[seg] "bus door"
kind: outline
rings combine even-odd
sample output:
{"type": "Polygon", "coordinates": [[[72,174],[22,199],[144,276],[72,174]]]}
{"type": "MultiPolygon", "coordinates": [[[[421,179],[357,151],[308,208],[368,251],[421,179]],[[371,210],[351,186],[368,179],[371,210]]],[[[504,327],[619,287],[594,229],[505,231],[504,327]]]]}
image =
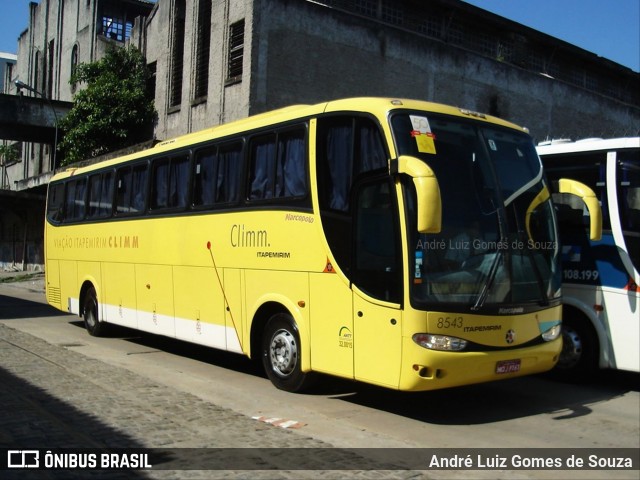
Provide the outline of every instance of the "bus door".
{"type": "Polygon", "coordinates": [[[402,292],[402,267],[399,228],[394,186],[388,176],[359,184],[357,190],[354,205],[352,286],[354,327],[353,338],[354,360],[354,375],[357,379],[397,388],[400,376],[402,316],[401,304],[402,292]]]}

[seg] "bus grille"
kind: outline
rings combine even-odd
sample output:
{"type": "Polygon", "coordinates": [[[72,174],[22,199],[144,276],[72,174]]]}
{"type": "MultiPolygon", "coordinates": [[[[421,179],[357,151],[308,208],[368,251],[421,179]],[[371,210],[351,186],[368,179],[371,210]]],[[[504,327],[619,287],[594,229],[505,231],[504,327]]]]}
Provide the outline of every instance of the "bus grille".
{"type": "Polygon", "coordinates": [[[50,304],[53,304],[60,305],[61,299],[61,292],[59,287],[48,287],[47,290],[47,299],[50,304]]]}

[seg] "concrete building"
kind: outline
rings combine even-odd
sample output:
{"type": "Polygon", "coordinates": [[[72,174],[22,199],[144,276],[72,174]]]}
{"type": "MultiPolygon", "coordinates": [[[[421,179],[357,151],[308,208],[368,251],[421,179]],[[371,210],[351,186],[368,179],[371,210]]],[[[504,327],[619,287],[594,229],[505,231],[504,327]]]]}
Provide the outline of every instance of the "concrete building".
{"type": "Polygon", "coordinates": [[[13,76],[13,70],[15,65],[17,61],[17,55],[10,53],[0,52],[0,92],[4,92],[5,85],[10,83],[13,76]]]}
{"type": "Polygon", "coordinates": [[[148,15],[155,3],[143,0],[42,0],[29,3],[29,23],[18,38],[18,63],[1,76],[3,87],[0,91],[0,144],[13,145],[19,154],[19,158],[0,165],[0,269],[36,270],[43,267],[43,233],[44,203],[47,182],[59,163],[55,152],[60,133],[55,123],[68,111],[75,90],[69,82],[73,67],[82,61],[86,63],[101,59],[108,45],[124,46],[131,34],[136,18],[148,15]],[[21,82],[24,86],[18,91],[15,81],[21,82]]]}
{"type": "Polygon", "coordinates": [[[562,41],[457,0],[313,0],[160,0],[146,19],[135,28],[131,39],[141,48],[156,72],[156,106],[160,117],[155,136],[165,138],[294,103],[311,103],[333,98],[368,95],[418,98],[451,104],[500,116],[528,127],[535,138],[636,135],[640,124],[640,74],[562,41]]]}
{"type": "MultiPolygon", "coordinates": [[[[56,101],[71,101],[74,92],[69,80],[74,64],[99,60],[107,45],[134,44],[143,52],[154,75],[155,103],[159,115],[154,137],[161,140],[290,104],[309,103],[350,96],[409,97],[450,104],[495,115],[528,127],[535,139],[628,136],[640,134],[640,73],[555,38],[457,0],[44,0],[30,4],[29,26],[19,37],[17,65],[13,68],[6,96],[0,96],[0,139],[15,119],[2,117],[2,102],[19,102],[13,82],[20,79],[41,94],[24,93],[40,100],[40,108],[56,115],[56,101]]],[[[6,169],[7,187],[42,194],[54,163],[51,139],[48,143],[21,143],[21,164],[6,169]]]]}
{"type": "MultiPolygon", "coordinates": [[[[29,23],[18,39],[18,63],[4,93],[31,97],[40,104],[44,115],[48,112],[49,124],[41,126],[51,130],[43,136],[49,142],[36,142],[32,135],[21,147],[23,166],[7,170],[7,183],[11,188],[17,182],[21,182],[17,189],[31,188],[33,183],[22,181],[50,172],[59,165],[54,165],[55,135],[54,126],[57,119],[64,114],[65,105],[54,103],[58,101],[72,102],[76,87],[70,84],[71,73],[77,63],[88,63],[101,59],[109,45],[123,46],[130,37],[136,17],[147,16],[155,4],[145,0],[42,0],[38,3],[30,2],[29,7],[29,23]],[[16,80],[27,86],[19,91],[15,84],[16,80]]],[[[0,138],[8,138],[7,131],[16,136],[10,127],[17,119],[5,119],[0,116],[0,138]]],[[[21,129],[28,130],[31,126],[25,123],[21,129]]],[[[24,105],[19,105],[14,108],[18,110],[24,105]]],[[[4,100],[11,105],[11,99],[4,100]]]]}

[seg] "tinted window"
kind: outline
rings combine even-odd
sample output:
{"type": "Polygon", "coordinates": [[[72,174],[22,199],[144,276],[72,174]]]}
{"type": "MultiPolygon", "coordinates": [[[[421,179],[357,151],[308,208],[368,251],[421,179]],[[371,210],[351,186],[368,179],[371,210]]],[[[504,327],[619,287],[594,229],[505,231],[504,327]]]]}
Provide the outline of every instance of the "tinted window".
{"type": "Polygon", "coordinates": [[[68,182],[67,185],[65,200],[65,221],[75,221],[82,220],[85,215],[85,206],[86,178],[80,179],[68,182]]]}
{"type": "Polygon", "coordinates": [[[114,176],[113,172],[104,172],[106,173],[96,174],[89,177],[89,205],[88,218],[103,218],[111,215],[112,211],[114,180],[114,176]]]}
{"type": "Polygon", "coordinates": [[[146,192],[147,163],[131,167],[123,167],[117,171],[117,192],[116,213],[123,214],[135,213],[144,211],[146,192]]]}
{"type": "Polygon", "coordinates": [[[64,183],[58,183],[49,185],[47,204],[47,218],[50,222],[55,223],[61,222],[63,218],[64,196],[64,183]]]}
{"type": "Polygon", "coordinates": [[[215,146],[201,150],[196,153],[195,168],[193,206],[212,206],[216,204],[223,204],[238,201],[242,164],[242,143],[237,143],[215,146]]]}
{"type": "Polygon", "coordinates": [[[256,200],[290,197],[300,197],[306,195],[307,189],[305,130],[297,129],[293,131],[286,131],[254,138],[250,144],[251,160],[249,194],[249,199],[256,200]]]}
{"type": "Polygon", "coordinates": [[[387,156],[379,129],[371,120],[365,118],[337,117],[320,121],[318,144],[319,155],[318,164],[318,176],[321,207],[327,209],[345,212],[349,209],[352,183],[359,174],[387,167],[387,156]]]}
{"type": "Polygon", "coordinates": [[[189,175],[189,156],[185,154],[177,157],[161,159],[155,160],[153,164],[153,183],[151,193],[151,209],[182,208],[186,207],[188,197],[189,175]]]}

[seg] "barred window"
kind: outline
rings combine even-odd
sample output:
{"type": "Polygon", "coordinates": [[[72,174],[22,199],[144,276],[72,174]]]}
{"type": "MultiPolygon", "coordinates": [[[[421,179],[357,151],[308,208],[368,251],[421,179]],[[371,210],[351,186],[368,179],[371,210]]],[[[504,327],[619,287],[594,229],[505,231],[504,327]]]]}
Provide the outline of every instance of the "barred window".
{"type": "Polygon", "coordinates": [[[176,0],[174,9],[173,28],[171,68],[170,73],[170,95],[169,106],[173,107],[181,104],[184,54],[185,26],[185,0],[176,0]]]}
{"type": "Polygon", "coordinates": [[[211,34],[211,24],[212,0],[200,0],[198,9],[197,32],[196,67],[196,72],[194,99],[196,99],[207,96],[208,91],[209,69],[210,40],[211,34]]]}
{"type": "Polygon", "coordinates": [[[230,26],[228,62],[227,83],[234,83],[242,80],[243,68],[244,40],[244,34],[245,22],[244,19],[235,23],[230,26]]]}

